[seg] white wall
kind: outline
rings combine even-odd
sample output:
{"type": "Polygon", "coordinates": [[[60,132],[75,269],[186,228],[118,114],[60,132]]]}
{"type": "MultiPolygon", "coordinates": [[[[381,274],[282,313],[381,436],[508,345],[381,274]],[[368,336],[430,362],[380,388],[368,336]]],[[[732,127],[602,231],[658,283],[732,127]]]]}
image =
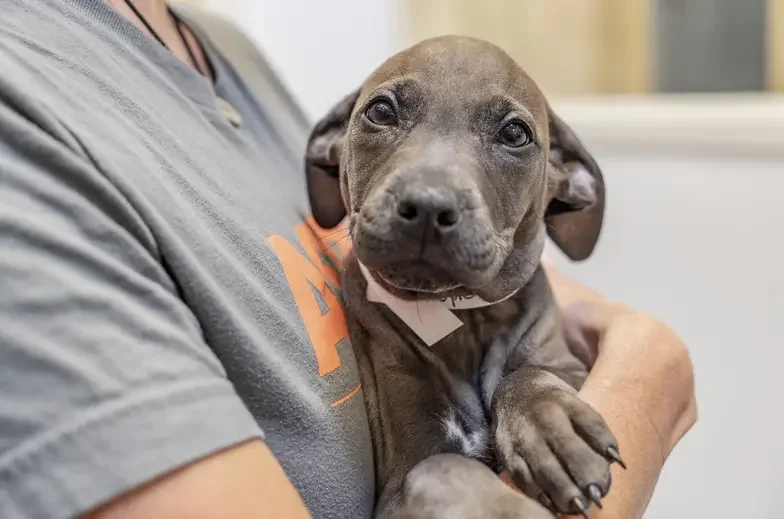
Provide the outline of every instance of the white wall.
{"type": "Polygon", "coordinates": [[[321,117],[343,96],[355,88],[383,61],[400,48],[397,39],[399,18],[396,0],[212,0],[211,4],[234,16],[243,28],[259,43],[275,66],[282,73],[294,95],[298,97],[306,111],[314,118],[321,117]]]}
{"type": "MultiPolygon", "coordinates": [[[[583,265],[564,265],[565,270],[609,295],[662,317],[684,338],[691,350],[696,370],[700,420],[670,458],[646,517],[650,519],[739,518],[772,519],[783,516],[778,493],[784,486],[784,421],[778,370],[784,363],[784,271],[781,264],[784,250],[784,104],[779,100],[772,106],[756,103],[702,103],[689,98],[663,108],[638,102],[637,109],[609,104],[555,104],[597,154],[607,178],[609,200],[606,225],[598,252],[583,265]]],[[[399,47],[395,0],[285,0],[236,0],[222,3],[259,42],[312,116],[318,117],[399,47]]]]}

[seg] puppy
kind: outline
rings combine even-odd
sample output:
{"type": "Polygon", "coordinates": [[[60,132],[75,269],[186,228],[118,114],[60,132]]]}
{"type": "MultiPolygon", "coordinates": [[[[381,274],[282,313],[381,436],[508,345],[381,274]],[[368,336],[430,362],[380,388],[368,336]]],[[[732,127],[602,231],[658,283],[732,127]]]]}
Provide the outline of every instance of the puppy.
{"type": "Polygon", "coordinates": [[[610,463],[620,461],[616,440],[601,417],[576,395],[587,369],[567,348],[554,299],[539,261],[547,234],[573,261],[588,258],[598,240],[604,212],[605,188],[599,167],[567,125],[550,108],[539,88],[504,51],[489,43],[466,37],[448,36],[426,40],[390,58],[314,127],[305,153],[308,188],[314,219],[324,228],[334,228],[347,217],[353,247],[343,275],[344,300],[368,413],[375,458],[377,494],[376,518],[550,517],[544,508],[507,487],[495,474],[505,470],[522,490],[555,513],[582,514],[610,490],[610,463]]]}

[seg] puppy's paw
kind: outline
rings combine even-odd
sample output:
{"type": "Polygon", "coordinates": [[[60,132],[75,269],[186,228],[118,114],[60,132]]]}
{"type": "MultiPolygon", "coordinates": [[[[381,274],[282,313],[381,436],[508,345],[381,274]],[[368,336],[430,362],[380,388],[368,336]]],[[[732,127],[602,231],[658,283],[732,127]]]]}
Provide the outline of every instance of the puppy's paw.
{"type": "Polygon", "coordinates": [[[385,519],[553,519],[552,514],[533,500],[514,490],[501,480],[489,467],[475,460],[452,454],[440,454],[420,462],[406,477],[403,487],[398,495],[377,517],[385,519]]]}
{"type": "Polygon", "coordinates": [[[515,383],[511,380],[500,388],[493,407],[496,451],[501,467],[509,473],[516,484],[528,495],[536,498],[553,511],[564,514],[585,514],[592,504],[601,505],[601,499],[608,493],[611,483],[610,466],[614,461],[623,464],[619,457],[617,441],[600,415],[578,397],[575,391],[552,374],[540,370],[526,369],[527,373],[515,383]]]}

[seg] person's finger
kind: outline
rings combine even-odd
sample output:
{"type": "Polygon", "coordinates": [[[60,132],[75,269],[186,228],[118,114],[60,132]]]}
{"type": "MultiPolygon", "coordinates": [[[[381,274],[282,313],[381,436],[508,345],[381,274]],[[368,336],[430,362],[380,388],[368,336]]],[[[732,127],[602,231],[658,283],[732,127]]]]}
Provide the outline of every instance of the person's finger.
{"type": "Polygon", "coordinates": [[[599,297],[599,295],[590,289],[565,276],[548,255],[543,254],[541,262],[543,268],[553,289],[556,298],[560,304],[568,303],[575,299],[582,299],[599,297]]]}
{"type": "Polygon", "coordinates": [[[556,267],[545,264],[545,269],[558,305],[563,316],[563,324],[567,342],[573,353],[588,366],[592,366],[597,356],[601,338],[612,322],[620,316],[630,312],[629,308],[602,295],[593,289],[570,278],[559,271],[556,267]]]}
{"type": "Polygon", "coordinates": [[[593,328],[584,326],[576,319],[564,316],[562,323],[565,340],[570,351],[585,365],[588,370],[592,368],[598,356],[599,335],[593,328]]]}

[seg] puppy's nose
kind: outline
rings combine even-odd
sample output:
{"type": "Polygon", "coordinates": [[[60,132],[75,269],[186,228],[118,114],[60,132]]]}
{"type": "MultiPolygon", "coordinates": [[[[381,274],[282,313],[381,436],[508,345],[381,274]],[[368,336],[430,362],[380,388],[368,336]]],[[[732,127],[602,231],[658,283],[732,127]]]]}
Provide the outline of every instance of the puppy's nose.
{"type": "Polygon", "coordinates": [[[424,226],[431,227],[440,232],[444,232],[456,227],[460,220],[461,215],[456,198],[450,190],[433,188],[415,188],[413,186],[405,191],[398,199],[397,212],[400,219],[407,226],[424,226]]]}

